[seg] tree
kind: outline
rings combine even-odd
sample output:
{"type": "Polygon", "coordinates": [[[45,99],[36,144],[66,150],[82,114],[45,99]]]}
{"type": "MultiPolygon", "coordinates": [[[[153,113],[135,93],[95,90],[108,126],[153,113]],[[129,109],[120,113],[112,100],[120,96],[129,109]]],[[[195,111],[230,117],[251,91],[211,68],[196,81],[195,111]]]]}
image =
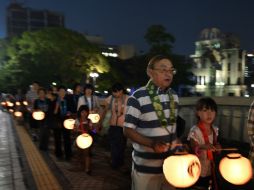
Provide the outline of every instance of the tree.
{"type": "Polygon", "coordinates": [[[191,63],[185,56],[181,55],[177,55],[172,53],[173,45],[175,38],[169,33],[167,33],[165,28],[161,25],[153,25],[148,28],[146,33],[144,37],[150,46],[149,52],[143,55],[137,56],[131,59],[127,67],[130,75],[130,79],[135,86],[142,85],[146,83],[148,78],[146,74],[146,68],[149,60],[155,55],[166,55],[170,57],[173,64],[177,71],[177,73],[174,77],[173,83],[172,83],[171,87],[178,91],[181,88],[187,87],[189,85],[193,85],[192,77],[192,73],[190,71],[191,67],[191,63]]]}
{"type": "Polygon", "coordinates": [[[154,55],[160,54],[169,55],[172,53],[173,43],[175,42],[175,38],[169,33],[167,33],[165,27],[161,25],[153,25],[148,28],[146,33],[144,37],[146,41],[149,45],[150,47],[149,54],[154,55]]]}
{"type": "Polygon", "coordinates": [[[13,38],[8,45],[7,50],[7,60],[5,66],[0,70],[8,71],[4,77],[1,77],[0,83],[0,87],[6,85],[2,82],[10,78],[15,85],[23,87],[29,85],[34,80],[38,80],[44,85],[48,85],[53,81],[66,85],[69,85],[75,82],[79,82],[83,75],[88,74],[92,71],[96,71],[100,73],[107,72],[109,69],[106,59],[100,54],[98,47],[89,43],[83,35],[77,32],[62,28],[48,28],[34,32],[24,32],[21,37],[13,38]]]}

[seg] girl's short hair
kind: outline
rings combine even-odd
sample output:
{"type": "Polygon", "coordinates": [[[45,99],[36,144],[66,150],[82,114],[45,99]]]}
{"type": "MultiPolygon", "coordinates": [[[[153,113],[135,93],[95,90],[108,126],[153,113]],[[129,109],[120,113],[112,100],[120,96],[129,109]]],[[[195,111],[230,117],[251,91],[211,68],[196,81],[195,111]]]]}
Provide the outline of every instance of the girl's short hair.
{"type": "Polygon", "coordinates": [[[216,112],[217,112],[217,105],[216,103],[212,98],[208,97],[204,97],[202,98],[201,98],[197,101],[196,106],[196,110],[199,111],[203,109],[203,108],[210,109],[216,112]]]}
{"type": "Polygon", "coordinates": [[[85,112],[89,113],[89,107],[86,105],[81,105],[78,110],[77,115],[78,118],[82,117],[81,116],[81,112],[83,111],[87,111],[85,112]]]}

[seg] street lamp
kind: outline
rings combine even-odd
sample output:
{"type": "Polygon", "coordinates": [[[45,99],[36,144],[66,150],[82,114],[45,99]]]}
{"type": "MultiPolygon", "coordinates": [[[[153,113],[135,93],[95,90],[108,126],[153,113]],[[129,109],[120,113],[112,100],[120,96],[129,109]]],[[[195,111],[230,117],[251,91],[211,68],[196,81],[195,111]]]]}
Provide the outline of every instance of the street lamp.
{"type": "Polygon", "coordinates": [[[97,72],[92,72],[88,75],[93,79],[93,84],[94,88],[96,84],[96,78],[100,76],[99,75],[97,72]]]}

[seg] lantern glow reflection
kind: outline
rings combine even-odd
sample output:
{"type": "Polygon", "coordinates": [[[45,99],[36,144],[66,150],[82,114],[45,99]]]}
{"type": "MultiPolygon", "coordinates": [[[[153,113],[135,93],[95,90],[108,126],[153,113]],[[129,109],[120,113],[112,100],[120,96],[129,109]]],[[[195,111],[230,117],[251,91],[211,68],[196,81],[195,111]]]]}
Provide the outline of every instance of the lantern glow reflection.
{"type": "Polygon", "coordinates": [[[201,165],[199,160],[198,157],[192,154],[178,154],[176,155],[170,156],[164,160],[163,167],[163,172],[167,181],[172,185],[178,188],[186,188],[196,183],[196,182],[199,178],[201,171],[201,165]]]}

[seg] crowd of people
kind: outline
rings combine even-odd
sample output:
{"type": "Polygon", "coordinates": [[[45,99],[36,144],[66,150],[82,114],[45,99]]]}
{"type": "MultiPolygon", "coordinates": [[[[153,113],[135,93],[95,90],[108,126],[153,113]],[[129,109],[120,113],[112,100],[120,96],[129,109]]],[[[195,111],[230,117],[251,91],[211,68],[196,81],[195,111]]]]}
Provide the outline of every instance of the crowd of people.
{"type": "MultiPolygon", "coordinates": [[[[111,95],[101,101],[94,93],[94,88],[92,84],[87,84],[83,87],[79,84],[74,85],[72,94],[67,93],[66,89],[63,85],[57,88],[45,89],[39,86],[39,82],[34,82],[24,98],[28,103],[28,119],[34,140],[39,142],[39,148],[44,151],[48,149],[49,130],[53,130],[56,157],[68,161],[72,158],[73,154],[72,150],[73,146],[72,134],[77,134],[88,133],[95,139],[97,134],[102,128],[102,123],[108,110],[110,110],[111,115],[109,121],[109,127],[108,132],[111,156],[111,165],[112,169],[118,169],[124,165],[125,150],[127,137],[133,144],[132,162],[132,190],[150,190],[175,189],[175,187],[168,183],[165,179],[162,168],[164,159],[173,154],[181,142],[178,132],[184,123],[183,119],[179,117],[178,109],[179,101],[177,94],[170,87],[176,71],[170,58],[161,54],[152,58],[148,63],[146,72],[149,77],[148,83],[136,90],[133,94],[129,95],[122,84],[118,83],[112,85],[111,95]],[[33,119],[32,114],[34,110],[42,110],[46,115],[44,120],[38,122],[33,119]],[[66,129],[63,125],[64,120],[68,118],[76,118],[74,130],[66,129]],[[100,123],[92,123],[88,116],[91,113],[98,113],[101,118],[100,123]]],[[[211,97],[202,97],[197,101],[196,108],[197,124],[190,129],[187,138],[190,152],[197,155],[201,164],[201,176],[195,185],[205,189],[217,189],[215,177],[214,160],[215,153],[219,154],[221,146],[218,141],[219,128],[213,125],[217,112],[217,104],[211,97]]],[[[80,151],[80,162],[87,174],[91,176],[91,147],[80,151]]],[[[249,131],[253,131],[253,108],[251,108],[248,123],[249,131]]]]}
{"type": "Polygon", "coordinates": [[[95,95],[94,86],[88,83],[83,86],[79,84],[74,84],[72,93],[68,92],[64,86],[53,86],[47,89],[42,87],[39,82],[34,81],[25,95],[20,93],[15,96],[8,95],[6,100],[14,103],[17,102],[22,102],[19,106],[16,105],[14,109],[22,111],[25,119],[29,125],[29,131],[33,140],[37,142],[41,151],[48,151],[50,134],[52,134],[54,141],[54,152],[57,159],[61,160],[70,161],[72,158],[74,153],[73,149],[78,149],[77,153],[80,160],[80,167],[84,169],[87,174],[91,175],[92,170],[91,161],[91,147],[86,149],[81,149],[76,145],[75,140],[77,136],[83,133],[87,133],[91,135],[94,142],[102,129],[102,124],[106,116],[108,111],[111,113],[109,124],[110,125],[108,133],[111,155],[111,166],[113,169],[117,169],[124,165],[124,155],[126,144],[126,139],[123,133],[123,127],[124,117],[128,96],[124,87],[122,84],[118,83],[113,84],[111,89],[112,95],[102,99],[95,95]],[[64,127],[64,121],[71,118],[75,119],[74,128],[71,130],[64,127]],[[44,119],[40,120],[36,120],[33,116],[34,111],[41,111],[45,113],[44,119]],[[99,114],[100,118],[99,122],[93,123],[88,116],[94,113],[99,114]],[[27,102],[27,105],[22,105],[23,101],[27,102]]]}

